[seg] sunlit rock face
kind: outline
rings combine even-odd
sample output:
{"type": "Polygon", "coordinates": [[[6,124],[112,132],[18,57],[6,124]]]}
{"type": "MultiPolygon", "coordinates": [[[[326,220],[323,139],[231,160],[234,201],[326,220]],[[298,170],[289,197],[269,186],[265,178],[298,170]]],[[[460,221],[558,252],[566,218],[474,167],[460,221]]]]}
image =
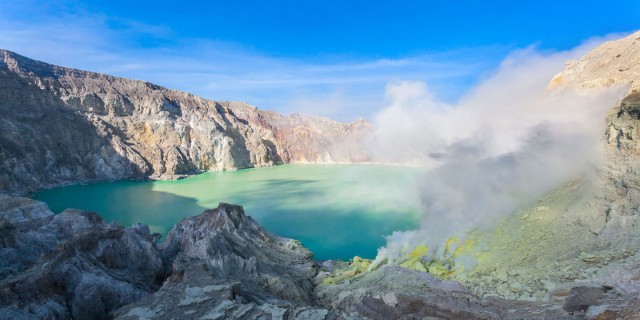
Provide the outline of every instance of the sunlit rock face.
{"type": "Polygon", "coordinates": [[[0,145],[0,189],[16,193],[73,182],[147,177],[165,179],[211,170],[222,170],[271,165],[289,162],[351,162],[369,160],[362,143],[372,127],[367,122],[339,123],[325,118],[299,115],[285,116],[255,108],[246,104],[211,101],[183,92],[168,89],[145,82],[55,66],[32,60],[9,51],[0,50],[0,145]]]}
{"type": "Polygon", "coordinates": [[[549,89],[562,88],[596,88],[617,85],[630,85],[628,93],[635,92],[640,86],[640,46],[640,31],[618,40],[605,42],[579,59],[570,61],[565,64],[565,69],[554,77],[549,84],[549,89]]]}
{"type": "MultiPolygon", "coordinates": [[[[640,53],[640,31],[618,40],[606,42],[579,59],[567,63],[564,70],[554,77],[549,84],[549,89],[584,89],[620,86],[626,87],[626,95],[618,105],[613,106],[606,118],[606,129],[603,133],[603,161],[597,176],[591,183],[593,198],[584,210],[585,216],[579,219],[604,241],[608,242],[620,240],[620,236],[628,232],[635,234],[634,227],[640,202],[640,176],[637,172],[640,168],[640,137],[639,133],[640,123],[640,53]]],[[[625,241],[639,242],[625,237],[625,241]]]]}

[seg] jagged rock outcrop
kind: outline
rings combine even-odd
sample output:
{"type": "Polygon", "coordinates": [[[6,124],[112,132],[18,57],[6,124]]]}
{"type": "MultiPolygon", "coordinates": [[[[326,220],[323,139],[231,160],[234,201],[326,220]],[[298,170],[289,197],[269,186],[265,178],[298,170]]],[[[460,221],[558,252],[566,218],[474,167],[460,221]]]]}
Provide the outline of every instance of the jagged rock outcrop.
{"type": "Polygon", "coordinates": [[[446,319],[450,318],[461,319],[496,319],[503,318],[507,313],[503,310],[498,309],[494,304],[477,296],[473,292],[457,283],[452,281],[441,280],[425,272],[416,271],[397,266],[388,265],[372,272],[367,272],[360,275],[335,284],[320,284],[316,289],[316,294],[322,298],[323,303],[329,305],[332,309],[370,319],[407,319],[429,317],[446,319]]]}
{"type": "Polygon", "coordinates": [[[310,292],[312,285],[309,280],[315,276],[315,269],[311,261],[312,254],[297,241],[279,237],[269,233],[250,217],[246,216],[241,206],[221,204],[218,208],[206,211],[201,215],[187,219],[176,225],[170,232],[162,250],[169,255],[177,255],[179,263],[174,264],[174,274],[172,279],[178,281],[191,278],[189,274],[193,269],[180,263],[185,260],[200,260],[213,278],[237,279],[239,283],[237,294],[242,294],[256,302],[263,302],[275,299],[279,299],[294,302],[307,302],[311,300],[310,292]]]}
{"type": "Polygon", "coordinates": [[[118,315],[127,318],[144,310],[151,311],[159,318],[190,315],[194,317],[202,311],[212,312],[210,303],[215,300],[224,302],[219,312],[235,312],[240,315],[281,313],[294,308],[299,312],[314,313],[317,308],[312,307],[313,278],[317,270],[311,259],[311,253],[297,242],[270,234],[244,213],[242,207],[223,204],[198,216],[183,220],[170,232],[166,241],[158,245],[159,234],[151,234],[146,225],[135,225],[127,229],[115,224],[105,224],[96,213],[69,209],[54,216],[43,203],[31,199],[2,196],[0,200],[1,241],[0,260],[0,319],[67,319],[110,319],[118,308],[141,299],[145,307],[138,307],[134,304],[120,311],[118,315]]]}
{"type": "Polygon", "coordinates": [[[0,319],[110,319],[117,308],[143,297],[157,290],[171,271],[156,244],[159,235],[150,233],[146,225],[135,225],[127,229],[114,224],[105,224],[96,213],[69,209],[57,215],[53,215],[44,204],[30,199],[3,196],[0,200],[1,241],[0,256],[0,319]]]}
{"type": "Polygon", "coordinates": [[[343,162],[364,161],[369,159],[363,144],[366,137],[372,125],[362,120],[351,123],[340,123],[324,118],[298,115],[284,116],[240,103],[219,102],[203,99],[187,93],[163,88],[150,83],[55,66],[32,60],[9,51],[0,50],[0,178],[0,189],[15,195],[40,188],[85,181],[137,178],[172,178],[204,171],[264,166],[288,162],[343,162]]]}
{"type": "Polygon", "coordinates": [[[261,316],[275,317],[293,313],[326,314],[327,312],[313,306],[313,278],[317,272],[315,264],[311,260],[311,253],[297,241],[278,237],[267,232],[250,217],[246,216],[241,206],[221,204],[218,208],[206,211],[201,215],[184,220],[173,228],[162,247],[164,254],[175,256],[172,274],[158,292],[118,311],[115,317],[125,319],[138,319],[141,313],[152,314],[154,319],[195,318],[226,319],[244,319],[261,316]]]}

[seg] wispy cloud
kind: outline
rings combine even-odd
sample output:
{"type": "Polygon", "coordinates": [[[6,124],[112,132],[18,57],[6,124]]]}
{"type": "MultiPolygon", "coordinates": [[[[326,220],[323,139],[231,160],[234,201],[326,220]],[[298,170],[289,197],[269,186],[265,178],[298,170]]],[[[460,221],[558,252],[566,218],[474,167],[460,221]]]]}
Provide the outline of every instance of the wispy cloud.
{"type": "Polygon", "coordinates": [[[415,55],[398,58],[337,57],[323,56],[305,59],[265,55],[237,44],[201,39],[182,38],[169,28],[106,16],[77,9],[58,10],[59,14],[54,17],[47,10],[37,11],[37,6],[6,3],[0,3],[0,47],[40,60],[65,66],[149,81],[171,88],[187,91],[207,98],[221,100],[241,100],[265,109],[271,109],[285,113],[312,113],[344,120],[371,116],[386,105],[385,90],[387,83],[405,80],[427,82],[443,99],[453,100],[480,76],[495,67],[502,55],[506,54],[506,48],[471,48],[463,50],[415,55]]]}

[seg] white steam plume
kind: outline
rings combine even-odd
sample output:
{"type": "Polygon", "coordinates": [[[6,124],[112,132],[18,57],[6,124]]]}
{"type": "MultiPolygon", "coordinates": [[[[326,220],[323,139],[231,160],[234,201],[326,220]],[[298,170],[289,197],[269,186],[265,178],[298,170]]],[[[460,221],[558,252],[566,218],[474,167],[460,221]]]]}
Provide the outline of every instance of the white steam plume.
{"type": "Polygon", "coordinates": [[[407,232],[396,232],[389,237],[386,247],[379,249],[377,261],[400,262],[413,247],[426,244],[435,253],[451,235],[464,236],[465,231],[488,226],[498,218],[509,214],[553,188],[579,176],[597,157],[596,147],[605,125],[604,118],[606,113],[621,97],[622,90],[559,91],[546,89],[549,81],[562,67],[564,62],[584,53],[593,44],[588,44],[567,52],[543,55],[530,48],[516,52],[506,59],[495,74],[478,85],[455,105],[448,105],[437,100],[423,82],[401,82],[388,85],[386,94],[392,102],[389,107],[376,115],[374,122],[377,129],[375,156],[379,161],[396,161],[417,163],[431,168],[422,180],[421,195],[423,216],[420,229],[407,232]]]}

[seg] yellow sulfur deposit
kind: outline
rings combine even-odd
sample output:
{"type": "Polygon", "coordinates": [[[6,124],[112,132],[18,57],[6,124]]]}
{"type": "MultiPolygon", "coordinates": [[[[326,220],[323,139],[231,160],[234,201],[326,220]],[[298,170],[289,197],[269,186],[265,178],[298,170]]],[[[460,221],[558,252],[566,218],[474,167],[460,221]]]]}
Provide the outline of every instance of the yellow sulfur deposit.
{"type": "Polygon", "coordinates": [[[470,236],[462,243],[458,237],[452,236],[445,243],[444,251],[441,256],[436,256],[433,252],[429,257],[429,247],[422,245],[418,245],[406,256],[406,260],[399,265],[409,269],[427,272],[439,278],[447,278],[457,273],[463,272],[463,266],[459,266],[455,265],[454,260],[462,255],[473,253],[473,249],[477,243],[470,236]]]}
{"type": "MultiPolygon", "coordinates": [[[[475,240],[470,236],[462,243],[458,237],[452,236],[445,243],[444,251],[442,256],[436,256],[435,252],[430,252],[430,248],[425,245],[417,245],[407,254],[405,260],[398,265],[405,268],[429,273],[437,277],[445,279],[464,271],[462,266],[455,266],[454,259],[464,254],[471,254],[476,244],[475,240]]],[[[323,284],[327,285],[339,283],[343,281],[348,280],[378,267],[378,265],[373,265],[373,261],[355,256],[349,263],[344,263],[334,271],[332,275],[323,280],[323,284]]],[[[378,264],[386,264],[385,260],[378,264]]]]}
{"type": "Polygon", "coordinates": [[[416,270],[420,271],[427,272],[427,270],[424,264],[418,259],[411,259],[400,264],[400,266],[401,266],[408,269],[416,270]]]}
{"type": "Polygon", "coordinates": [[[459,245],[460,241],[459,240],[456,236],[450,236],[445,243],[445,247],[444,256],[448,256],[451,252],[452,245],[453,246],[459,245]]]}
{"type": "Polygon", "coordinates": [[[421,259],[425,257],[430,249],[426,246],[422,245],[417,245],[408,256],[408,260],[407,260],[400,264],[400,266],[410,269],[427,272],[427,270],[421,259]]]}
{"type": "Polygon", "coordinates": [[[474,249],[477,243],[477,241],[471,237],[469,237],[469,238],[455,249],[452,255],[452,258],[456,258],[464,254],[470,254],[474,253],[474,249]]]}
{"type": "Polygon", "coordinates": [[[441,262],[439,261],[435,261],[431,263],[430,264],[427,269],[427,272],[435,276],[440,278],[444,278],[448,276],[453,272],[441,262]]]}
{"type": "Polygon", "coordinates": [[[427,246],[423,245],[419,245],[414,248],[414,250],[409,254],[409,258],[411,259],[415,259],[418,258],[425,257],[429,249],[427,246]]]}
{"type": "Polygon", "coordinates": [[[346,266],[335,271],[332,276],[328,277],[323,280],[323,284],[327,285],[331,284],[335,284],[340,282],[354,277],[367,271],[373,261],[356,256],[351,261],[346,264],[346,266]]]}

